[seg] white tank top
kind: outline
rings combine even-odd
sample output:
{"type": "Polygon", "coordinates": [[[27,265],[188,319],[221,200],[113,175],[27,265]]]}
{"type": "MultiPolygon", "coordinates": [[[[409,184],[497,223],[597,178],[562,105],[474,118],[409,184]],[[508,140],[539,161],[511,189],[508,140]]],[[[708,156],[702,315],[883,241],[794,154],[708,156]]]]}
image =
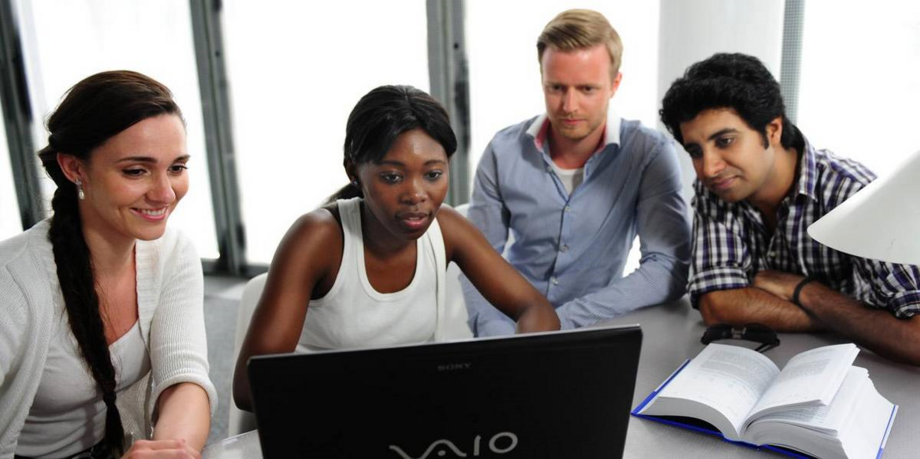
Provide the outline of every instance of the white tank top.
{"type": "MultiPolygon", "coordinates": [[[[16,454],[36,458],[51,458],[68,457],[91,447],[102,440],[105,435],[106,408],[101,393],[82,356],[75,338],[67,321],[61,320],[51,338],[46,362],[35,398],[18,440],[16,454]]],[[[150,371],[150,359],[139,326],[137,321],[130,330],[108,347],[116,373],[116,395],[120,394],[150,371]]]]}
{"type": "Polygon", "coordinates": [[[428,342],[438,338],[438,329],[443,293],[439,294],[439,287],[444,285],[445,260],[443,239],[436,219],[418,240],[415,273],[411,282],[405,289],[392,293],[381,293],[375,290],[369,281],[366,270],[360,208],[361,198],[337,201],[344,239],[342,260],[333,286],[323,298],[310,301],[302,333],[297,346],[297,352],[307,352],[315,350],[389,346],[393,345],[428,342]]]}

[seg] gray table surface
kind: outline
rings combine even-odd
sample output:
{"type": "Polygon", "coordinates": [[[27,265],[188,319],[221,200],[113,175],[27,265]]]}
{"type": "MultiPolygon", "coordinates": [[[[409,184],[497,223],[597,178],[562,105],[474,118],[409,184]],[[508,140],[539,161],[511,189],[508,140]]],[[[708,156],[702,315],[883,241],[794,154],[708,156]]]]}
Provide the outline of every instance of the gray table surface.
{"type": "MultiPolygon", "coordinates": [[[[623,317],[606,321],[599,325],[640,324],[644,334],[633,405],[637,405],[687,359],[696,356],[703,348],[700,339],[705,328],[698,312],[691,309],[686,298],[674,303],[640,310],[623,317]]],[[[856,359],[855,365],[867,368],[870,376],[880,394],[900,407],[885,450],[884,458],[911,458],[920,457],[920,386],[920,369],[891,362],[864,349],[856,359]]],[[[746,448],[725,442],[716,437],[631,417],[624,454],[625,458],[675,457],[679,455],[684,458],[742,458],[785,457],[775,453],[746,448]]],[[[842,337],[831,334],[780,334],[781,345],[765,354],[782,368],[790,358],[803,351],[821,346],[846,342],[842,337]]],[[[203,452],[203,459],[262,459],[256,432],[250,432],[209,445],[203,452]]]]}
{"type": "MultiPolygon", "coordinates": [[[[642,326],[644,336],[633,406],[637,405],[672,373],[684,361],[697,355],[705,347],[699,342],[705,327],[698,312],[689,307],[689,302],[686,298],[673,304],[644,309],[620,318],[606,321],[603,325],[638,323],[642,326]]],[[[870,378],[881,395],[900,407],[886,446],[884,458],[920,458],[920,440],[917,435],[920,422],[920,369],[892,362],[878,356],[867,350],[862,350],[853,364],[868,369],[870,378]]],[[[630,421],[624,458],[673,457],[678,454],[686,458],[707,457],[786,457],[776,453],[755,450],[727,443],[716,437],[633,417],[630,421]]],[[[806,350],[826,345],[843,343],[849,341],[834,334],[800,334],[780,333],[781,345],[764,353],[781,368],[794,356],[806,350]]]]}

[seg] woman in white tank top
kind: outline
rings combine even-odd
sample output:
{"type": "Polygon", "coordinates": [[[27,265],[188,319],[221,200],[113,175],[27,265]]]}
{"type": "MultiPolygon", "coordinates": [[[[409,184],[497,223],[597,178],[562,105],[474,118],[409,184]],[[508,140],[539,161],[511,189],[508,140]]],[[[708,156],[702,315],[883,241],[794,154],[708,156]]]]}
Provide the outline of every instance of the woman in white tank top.
{"type": "Polygon", "coordinates": [[[546,299],[495,251],[473,225],[451,208],[441,206],[448,189],[449,159],[458,146],[445,109],[426,93],[408,86],[380,86],[361,98],[348,119],[344,149],[346,173],[352,182],[336,194],[332,203],[298,218],[277,248],[264,289],[238,358],[233,385],[234,397],[239,408],[251,409],[246,364],[251,356],[304,350],[394,345],[439,340],[442,326],[446,264],[453,260],[488,300],[518,322],[519,332],[558,330],[560,321],[546,299]]]}

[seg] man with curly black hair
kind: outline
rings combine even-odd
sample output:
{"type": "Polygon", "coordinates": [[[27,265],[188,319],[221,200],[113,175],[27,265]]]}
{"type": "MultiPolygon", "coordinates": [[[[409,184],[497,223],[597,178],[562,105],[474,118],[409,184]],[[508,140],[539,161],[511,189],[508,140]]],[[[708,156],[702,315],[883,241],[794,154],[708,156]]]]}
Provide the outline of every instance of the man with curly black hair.
{"type": "Polygon", "coordinates": [[[813,240],[806,232],[807,227],[875,179],[874,174],[857,162],[839,157],[826,150],[817,150],[787,118],[778,82],[757,58],[741,54],[717,54],[693,65],[667,90],[660,113],[663,123],[690,155],[698,178],[695,185],[692,262],[688,289],[692,304],[699,309],[706,324],[725,323],[735,324],[762,323],[780,331],[834,330],[889,358],[920,366],[920,303],[920,272],[916,266],[891,264],[842,254],[813,240]]]}

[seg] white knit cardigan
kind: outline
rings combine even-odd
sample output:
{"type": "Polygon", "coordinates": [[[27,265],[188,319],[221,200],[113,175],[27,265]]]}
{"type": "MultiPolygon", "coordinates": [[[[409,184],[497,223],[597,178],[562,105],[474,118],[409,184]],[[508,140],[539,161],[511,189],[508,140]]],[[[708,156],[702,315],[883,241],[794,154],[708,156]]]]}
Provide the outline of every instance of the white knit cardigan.
{"type": "MultiPolygon", "coordinates": [[[[163,390],[177,383],[190,382],[200,385],[208,393],[212,418],[218,409],[216,391],[208,376],[209,369],[203,312],[203,279],[200,261],[190,241],[175,231],[167,230],[163,237],[154,241],[136,243],[137,298],[140,329],[151,361],[151,372],[118,396],[117,402],[127,437],[131,440],[149,438],[152,433],[152,418],[156,401],[163,390]]],[[[45,364],[50,338],[58,327],[69,327],[51,245],[47,235],[51,223],[46,220],[19,235],[0,244],[0,459],[12,459],[16,451],[18,438],[36,394],[45,364]]]]}

